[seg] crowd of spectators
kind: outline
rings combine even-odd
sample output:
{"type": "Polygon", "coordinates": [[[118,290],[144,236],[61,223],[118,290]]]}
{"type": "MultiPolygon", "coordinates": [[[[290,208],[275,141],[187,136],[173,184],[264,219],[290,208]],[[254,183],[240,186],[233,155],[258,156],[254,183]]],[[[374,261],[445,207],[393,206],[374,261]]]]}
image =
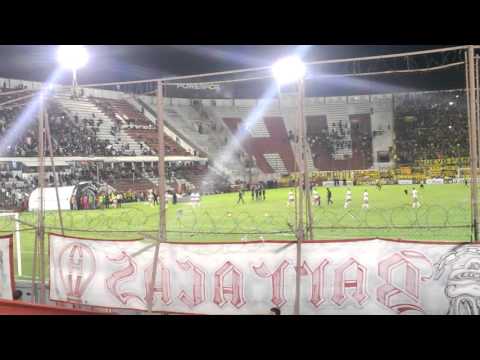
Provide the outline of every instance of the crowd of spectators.
{"type": "Polygon", "coordinates": [[[3,169],[0,172],[0,209],[26,209],[29,195],[34,188],[38,185],[38,179],[27,180],[19,176],[20,172],[12,171],[9,169],[3,169]]]}
{"type": "Polygon", "coordinates": [[[89,210],[98,209],[117,208],[121,208],[123,203],[139,202],[148,201],[148,191],[134,191],[130,189],[130,190],[124,192],[120,191],[116,191],[108,192],[102,191],[97,194],[92,192],[83,194],[77,194],[76,196],[72,196],[70,200],[70,210],[89,210]]]}
{"type": "MultiPolygon", "coordinates": [[[[351,152],[352,142],[350,139],[350,130],[347,125],[340,121],[337,126],[336,122],[332,123],[331,129],[324,128],[320,131],[310,135],[309,137],[307,134],[307,140],[309,145],[311,149],[316,149],[321,148],[325,150],[330,158],[338,151],[344,149],[351,152]]],[[[314,159],[314,161],[317,156],[321,156],[316,151],[312,151],[312,155],[314,159]]]]}
{"type": "MultiPolygon", "coordinates": [[[[107,140],[103,140],[99,139],[97,134],[102,123],[102,119],[86,118],[80,119],[75,115],[72,121],[66,113],[53,111],[49,113],[49,121],[52,137],[54,152],[54,156],[129,156],[140,155],[131,150],[129,144],[122,144],[119,134],[120,128],[115,126],[111,127],[111,134],[115,139],[113,144],[107,140]]],[[[38,155],[38,126],[37,121],[30,121],[23,133],[11,134],[11,136],[15,136],[2,152],[2,156],[13,156],[26,157],[38,155]]],[[[24,106],[13,105],[13,106],[0,109],[0,138],[6,136],[13,127],[24,110],[24,106]]],[[[153,155],[152,150],[145,148],[141,145],[141,155],[153,155]]],[[[47,155],[49,153],[48,142],[45,146],[47,155]]]]}
{"type": "MultiPolygon", "coordinates": [[[[73,122],[62,110],[52,102],[49,105],[49,123],[51,132],[54,155],[59,156],[81,156],[100,155],[104,156],[115,155],[112,145],[106,141],[98,140],[97,135],[98,127],[92,127],[94,119],[82,119],[81,121],[76,117],[73,122]]],[[[0,108],[0,139],[8,136],[12,137],[5,149],[2,149],[2,156],[16,156],[25,157],[38,155],[38,123],[35,118],[26,118],[22,120],[26,125],[22,131],[16,131],[13,134],[13,129],[21,116],[26,114],[25,108],[25,104],[19,104],[15,103],[10,106],[0,108]]],[[[49,154],[48,141],[45,145],[46,153],[49,154]]]]}
{"type": "Polygon", "coordinates": [[[395,97],[395,107],[394,111],[395,121],[395,134],[396,158],[397,162],[407,164],[420,159],[435,159],[465,157],[469,155],[467,113],[466,94],[462,91],[454,92],[440,92],[408,94],[395,97]]]}

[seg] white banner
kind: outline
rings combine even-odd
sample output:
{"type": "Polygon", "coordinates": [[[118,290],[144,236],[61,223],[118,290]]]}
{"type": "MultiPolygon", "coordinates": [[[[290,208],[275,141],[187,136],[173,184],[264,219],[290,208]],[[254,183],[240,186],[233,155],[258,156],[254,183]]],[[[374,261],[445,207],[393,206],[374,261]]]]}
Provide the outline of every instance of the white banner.
{"type": "Polygon", "coordinates": [[[413,184],[413,180],[405,179],[399,179],[398,182],[399,185],[411,185],[413,184]]]}
{"type": "Polygon", "coordinates": [[[14,281],[13,260],[13,238],[10,234],[9,236],[0,237],[0,299],[13,300],[14,281]]]}
{"type": "MultiPolygon", "coordinates": [[[[480,314],[480,245],[443,243],[425,243],[370,239],[332,242],[311,242],[302,244],[301,291],[301,314],[480,314]]],[[[296,259],[296,244],[291,242],[254,242],[241,244],[161,244],[154,293],[154,311],[206,314],[268,314],[271,307],[279,307],[283,314],[293,314],[295,297],[296,259]]],[[[138,241],[102,241],[68,238],[50,234],[50,295],[52,300],[113,308],[127,308],[145,310],[148,286],[151,276],[154,249],[150,247],[142,252],[148,244],[138,241]]]]}
{"type": "Polygon", "coordinates": [[[428,179],[426,180],[426,184],[430,184],[428,185],[435,184],[444,184],[444,179],[440,178],[435,178],[431,179],[428,179]]]}

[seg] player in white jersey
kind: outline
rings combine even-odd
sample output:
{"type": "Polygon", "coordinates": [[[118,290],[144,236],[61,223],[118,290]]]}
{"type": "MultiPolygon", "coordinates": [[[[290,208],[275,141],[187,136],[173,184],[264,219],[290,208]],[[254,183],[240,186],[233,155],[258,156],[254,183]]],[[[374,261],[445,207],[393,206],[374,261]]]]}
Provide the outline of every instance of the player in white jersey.
{"type": "Polygon", "coordinates": [[[362,209],[367,209],[369,208],[369,204],[368,193],[366,189],[363,194],[363,198],[362,209]]]}
{"type": "Polygon", "coordinates": [[[313,191],[313,205],[316,206],[320,206],[320,196],[317,191],[313,191]]]}
{"type": "Polygon", "coordinates": [[[346,193],[344,207],[346,209],[350,207],[352,197],[352,193],[350,189],[351,188],[348,188],[346,193]]]}
{"type": "Polygon", "coordinates": [[[152,206],[153,208],[154,204],[154,198],[153,191],[150,191],[148,195],[148,200],[150,204],[150,206],[152,206]]]}
{"type": "Polygon", "coordinates": [[[191,193],[190,197],[192,206],[195,207],[199,206],[200,204],[200,195],[197,191],[197,193],[191,193]]]}
{"type": "Polygon", "coordinates": [[[412,190],[412,208],[419,208],[420,206],[420,202],[419,202],[417,190],[414,187],[412,190]]]}
{"type": "Polygon", "coordinates": [[[287,207],[288,207],[294,203],[295,199],[294,193],[291,190],[288,194],[288,196],[287,207]]]}

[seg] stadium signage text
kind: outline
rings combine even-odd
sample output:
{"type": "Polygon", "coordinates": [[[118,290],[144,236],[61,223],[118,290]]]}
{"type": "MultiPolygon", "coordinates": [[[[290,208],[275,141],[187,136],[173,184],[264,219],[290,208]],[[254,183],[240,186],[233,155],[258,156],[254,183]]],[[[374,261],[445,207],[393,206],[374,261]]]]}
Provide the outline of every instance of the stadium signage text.
{"type": "MultiPolygon", "coordinates": [[[[470,312],[479,314],[480,246],[398,242],[373,239],[362,241],[304,243],[301,270],[301,314],[440,314],[470,312]]],[[[280,307],[285,314],[292,314],[295,295],[296,261],[294,244],[285,242],[261,242],[240,244],[162,244],[154,289],[154,311],[212,314],[266,314],[272,306],[280,307]]],[[[138,242],[84,240],[50,235],[51,300],[88,305],[146,310],[152,267],[153,250],[141,251],[146,245],[138,242]]]]}
{"type": "Polygon", "coordinates": [[[177,84],[177,89],[183,88],[183,89],[202,90],[209,90],[218,91],[220,90],[220,86],[219,85],[211,84],[177,84]]]}
{"type": "Polygon", "coordinates": [[[444,184],[444,179],[440,178],[435,178],[431,179],[427,179],[426,181],[426,184],[432,185],[433,184],[438,184],[436,185],[443,184],[444,184]]]}

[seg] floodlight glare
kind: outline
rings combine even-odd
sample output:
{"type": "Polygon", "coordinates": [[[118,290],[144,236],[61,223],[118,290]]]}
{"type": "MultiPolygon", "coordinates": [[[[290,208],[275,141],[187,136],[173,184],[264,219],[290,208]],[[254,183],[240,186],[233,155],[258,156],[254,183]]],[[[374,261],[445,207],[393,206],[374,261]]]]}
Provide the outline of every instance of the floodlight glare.
{"type": "Polygon", "coordinates": [[[74,71],[83,67],[87,64],[88,60],[88,55],[87,51],[85,47],[81,45],[63,45],[59,47],[57,55],[57,59],[59,63],[62,67],[70,69],[74,71]]]}
{"type": "Polygon", "coordinates": [[[278,61],[273,65],[272,69],[273,75],[279,85],[284,85],[298,81],[304,77],[306,72],[306,66],[299,57],[295,56],[289,56],[278,61]]]}

